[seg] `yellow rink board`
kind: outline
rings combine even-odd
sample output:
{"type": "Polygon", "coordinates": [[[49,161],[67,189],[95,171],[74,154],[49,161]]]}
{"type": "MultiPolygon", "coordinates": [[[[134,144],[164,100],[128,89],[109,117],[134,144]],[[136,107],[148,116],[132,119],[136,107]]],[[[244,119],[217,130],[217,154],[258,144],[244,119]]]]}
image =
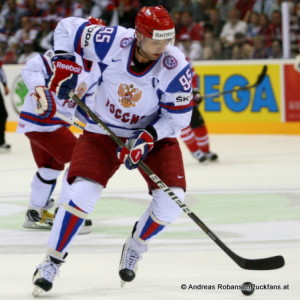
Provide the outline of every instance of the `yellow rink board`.
{"type": "MultiPolygon", "coordinates": [[[[209,133],[213,133],[220,134],[224,133],[228,134],[233,133],[233,134],[237,133],[255,134],[253,133],[270,134],[300,134],[300,126],[299,122],[279,123],[250,123],[245,122],[241,123],[231,122],[206,122],[208,129],[209,133]]],[[[6,126],[6,130],[12,132],[16,131],[17,122],[9,121],[6,126]]],[[[71,126],[72,132],[79,133],[81,131],[73,126],[71,126]]]]}
{"type": "MultiPolygon", "coordinates": [[[[261,84],[247,91],[236,92],[211,98],[206,98],[200,106],[200,110],[208,127],[210,133],[246,133],[279,134],[300,134],[300,122],[283,122],[283,118],[284,110],[282,98],[282,86],[280,83],[280,64],[268,64],[268,72],[261,84]]],[[[262,64],[247,64],[243,65],[231,64],[223,64],[215,65],[195,65],[194,68],[198,78],[200,93],[203,95],[217,94],[227,90],[238,89],[242,86],[249,85],[255,83],[262,69],[262,64]]]]}
{"type": "MultiPolygon", "coordinates": [[[[248,91],[239,92],[206,99],[200,105],[200,110],[210,133],[233,133],[241,134],[245,133],[266,134],[300,134],[300,122],[284,122],[284,104],[280,72],[280,64],[267,62],[268,66],[268,71],[266,77],[259,86],[248,91]]],[[[226,90],[236,89],[246,85],[252,85],[257,79],[262,69],[262,63],[240,64],[235,63],[227,64],[216,64],[194,64],[195,71],[199,77],[199,85],[201,94],[205,95],[213,93],[220,93],[226,90]]],[[[15,131],[17,126],[17,121],[13,120],[8,120],[6,128],[7,131],[15,131]]],[[[73,132],[81,132],[77,128],[71,127],[73,132]]]]}

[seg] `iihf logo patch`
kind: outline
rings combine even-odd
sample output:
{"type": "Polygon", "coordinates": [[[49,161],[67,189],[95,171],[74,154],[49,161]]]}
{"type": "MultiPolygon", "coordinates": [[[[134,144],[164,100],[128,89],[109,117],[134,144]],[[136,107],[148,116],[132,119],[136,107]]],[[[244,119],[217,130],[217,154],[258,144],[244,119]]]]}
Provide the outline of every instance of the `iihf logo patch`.
{"type": "Polygon", "coordinates": [[[124,48],[131,44],[133,40],[132,36],[131,38],[123,38],[120,42],[120,47],[123,48],[124,48]]]}
{"type": "Polygon", "coordinates": [[[175,69],[173,68],[177,67],[178,63],[176,59],[173,56],[170,55],[166,56],[163,60],[163,65],[168,69],[175,69]]]}

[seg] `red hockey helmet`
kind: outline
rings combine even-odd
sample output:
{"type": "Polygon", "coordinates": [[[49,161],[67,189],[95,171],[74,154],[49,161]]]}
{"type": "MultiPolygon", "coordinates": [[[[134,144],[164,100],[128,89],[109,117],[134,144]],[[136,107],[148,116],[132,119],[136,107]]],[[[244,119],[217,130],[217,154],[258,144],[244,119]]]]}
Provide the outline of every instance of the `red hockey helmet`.
{"type": "Polygon", "coordinates": [[[156,40],[160,40],[171,39],[175,37],[175,31],[174,24],[169,14],[166,9],[161,6],[149,7],[144,6],[137,14],[135,21],[135,27],[136,31],[140,33],[146,37],[151,38],[156,40]]]}

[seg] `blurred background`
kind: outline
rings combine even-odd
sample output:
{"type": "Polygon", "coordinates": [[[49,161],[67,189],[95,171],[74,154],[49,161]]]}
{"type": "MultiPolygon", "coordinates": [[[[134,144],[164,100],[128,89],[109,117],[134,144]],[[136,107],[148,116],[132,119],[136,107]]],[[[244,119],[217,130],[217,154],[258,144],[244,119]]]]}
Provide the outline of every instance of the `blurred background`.
{"type": "Polygon", "coordinates": [[[15,131],[20,109],[27,91],[19,75],[20,69],[30,58],[52,47],[54,29],[60,19],[70,16],[102,18],[109,26],[120,25],[134,28],[134,17],[141,6],[163,5],[171,14],[176,27],[176,44],[190,60],[195,69],[196,83],[202,95],[221,93],[225,90],[253,84],[264,65],[268,65],[268,73],[260,86],[251,90],[208,98],[199,107],[210,133],[279,133],[300,134],[300,92],[298,86],[300,75],[293,68],[294,57],[300,53],[300,0],[194,0],[154,1],[130,0],[124,1],[92,0],[6,0],[0,0],[0,50],[4,70],[8,79],[9,95],[4,96],[8,114],[7,131],[15,131]]]}

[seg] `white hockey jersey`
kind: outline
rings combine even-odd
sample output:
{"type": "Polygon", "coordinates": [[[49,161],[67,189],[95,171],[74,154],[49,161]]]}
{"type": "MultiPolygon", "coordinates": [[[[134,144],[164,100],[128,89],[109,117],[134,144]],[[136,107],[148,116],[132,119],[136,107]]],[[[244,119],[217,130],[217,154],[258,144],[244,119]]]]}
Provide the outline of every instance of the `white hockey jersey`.
{"type": "MultiPolygon", "coordinates": [[[[90,107],[115,134],[122,137],[129,137],[133,131],[151,125],[155,128],[159,139],[179,136],[181,129],[190,124],[192,106],[191,101],[191,71],[188,63],[180,50],[170,45],[157,61],[152,62],[142,73],[136,73],[130,68],[136,45],[135,33],[134,29],[126,29],[120,26],[108,27],[93,25],[89,25],[85,19],[70,17],[59,22],[55,31],[54,44],[55,50],[61,50],[72,53],[76,52],[86,59],[97,63],[101,74],[94,101],[90,102],[90,107]]],[[[102,129],[89,119],[86,129],[93,132],[104,133],[102,129]]]]}
{"type": "MultiPolygon", "coordinates": [[[[51,59],[55,52],[51,49],[44,54],[36,56],[26,63],[21,72],[23,80],[28,89],[28,93],[25,98],[18,124],[17,132],[22,133],[35,131],[42,132],[50,132],[56,130],[62,126],[70,126],[69,124],[56,117],[54,117],[48,120],[43,119],[35,112],[37,104],[35,99],[30,96],[35,91],[35,87],[40,86],[47,86],[52,74],[51,59]]],[[[93,96],[95,88],[98,82],[99,75],[93,78],[84,71],[83,70],[78,79],[78,83],[75,91],[80,98],[87,103],[93,96]]],[[[66,99],[64,100],[56,99],[56,108],[59,113],[70,119],[71,119],[75,116],[83,122],[86,123],[86,115],[75,103],[72,99],[66,99]]],[[[78,55],[76,55],[77,63],[81,65],[82,58],[78,55]]],[[[98,69],[97,65],[95,71],[96,73],[98,69]]]]}

